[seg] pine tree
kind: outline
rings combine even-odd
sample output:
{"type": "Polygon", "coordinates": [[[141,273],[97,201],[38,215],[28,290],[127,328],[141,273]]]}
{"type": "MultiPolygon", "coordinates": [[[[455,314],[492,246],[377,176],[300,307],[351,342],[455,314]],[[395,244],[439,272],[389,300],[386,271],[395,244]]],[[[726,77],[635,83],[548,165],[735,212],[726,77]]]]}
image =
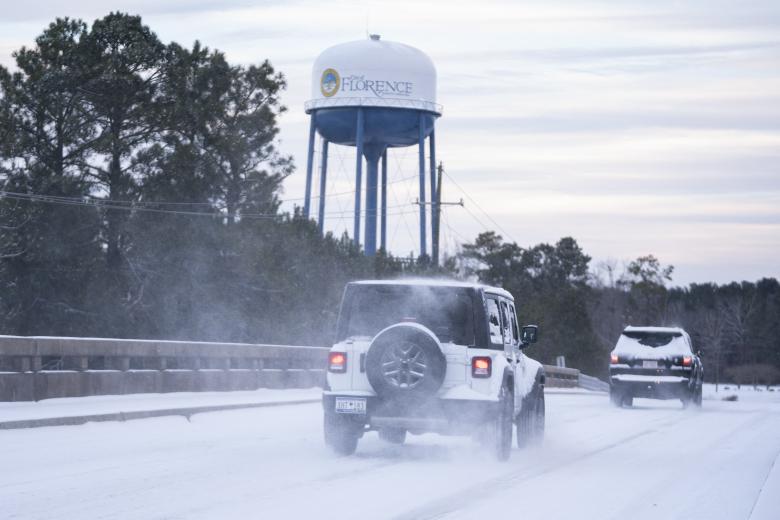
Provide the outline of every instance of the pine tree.
{"type": "Polygon", "coordinates": [[[57,19],[38,37],[33,48],[23,48],[14,54],[18,71],[12,74],[0,66],[0,112],[3,141],[0,145],[0,163],[3,191],[10,192],[0,202],[0,250],[2,255],[3,311],[4,329],[20,334],[65,333],[85,328],[94,317],[82,288],[100,254],[97,242],[97,214],[80,207],[64,204],[65,200],[88,195],[88,188],[81,165],[87,160],[95,135],[85,111],[85,99],[80,87],[82,78],[80,56],[77,49],[86,32],[86,26],[78,20],[57,19]],[[49,197],[48,201],[38,200],[41,195],[49,197]]]}

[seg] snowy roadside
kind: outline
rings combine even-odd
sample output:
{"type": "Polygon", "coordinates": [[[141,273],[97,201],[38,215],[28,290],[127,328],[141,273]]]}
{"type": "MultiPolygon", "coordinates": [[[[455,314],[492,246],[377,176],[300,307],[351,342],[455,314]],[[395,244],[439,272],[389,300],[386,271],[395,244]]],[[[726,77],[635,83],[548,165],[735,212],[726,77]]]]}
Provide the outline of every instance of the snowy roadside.
{"type": "MultiPolygon", "coordinates": [[[[97,396],[51,399],[35,402],[0,402],[0,430],[49,426],[82,424],[95,421],[120,421],[173,415],[188,416],[199,413],[245,408],[312,403],[320,401],[322,389],[318,388],[303,389],[260,389],[253,391],[215,392],[194,392],[97,396]]],[[[601,393],[579,388],[548,388],[545,392],[557,394],[599,395],[601,393]]]]}
{"type": "Polygon", "coordinates": [[[315,402],[320,399],[322,390],[318,387],[308,389],[261,389],[253,391],[213,392],[188,392],[176,393],[116,395],[50,399],[36,402],[0,402],[0,429],[41,426],[60,424],[79,424],[93,420],[120,420],[167,415],[187,415],[223,409],[229,409],[315,402]]]}
{"type": "MultiPolygon", "coordinates": [[[[253,391],[213,392],[194,392],[97,396],[49,399],[37,402],[0,402],[0,430],[7,429],[62,425],[72,425],[95,421],[119,421],[173,415],[189,416],[194,414],[235,409],[313,403],[320,401],[322,389],[316,387],[307,389],[260,389],[253,391]]],[[[780,396],[780,389],[775,393],[744,386],[739,390],[733,385],[721,385],[717,394],[713,385],[705,384],[704,399],[709,401],[722,400],[729,396],[736,396],[741,400],[751,401],[758,398],[780,396]]],[[[578,388],[545,388],[547,394],[572,394],[598,396],[605,393],[578,388]]]]}
{"type": "Polygon", "coordinates": [[[740,389],[735,384],[720,384],[716,392],[715,385],[711,383],[705,383],[703,386],[703,398],[706,400],[730,400],[727,398],[735,398],[738,400],[743,400],[752,401],[758,399],[766,399],[776,401],[780,400],[780,387],[774,386],[769,387],[763,386],[742,385],[740,389]]]}

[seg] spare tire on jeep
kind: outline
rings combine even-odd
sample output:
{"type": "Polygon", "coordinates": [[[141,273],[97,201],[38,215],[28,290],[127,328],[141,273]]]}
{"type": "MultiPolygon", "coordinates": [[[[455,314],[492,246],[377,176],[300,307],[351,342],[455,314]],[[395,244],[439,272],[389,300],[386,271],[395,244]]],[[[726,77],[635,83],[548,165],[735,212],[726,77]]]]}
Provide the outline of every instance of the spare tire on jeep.
{"type": "Polygon", "coordinates": [[[397,398],[416,398],[433,396],[443,383],[446,370],[446,361],[435,334],[422,325],[410,323],[401,323],[387,328],[380,332],[373,340],[366,355],[365,365],[367,377],[376,394],[384,399],[393,400],[397,398]]]}

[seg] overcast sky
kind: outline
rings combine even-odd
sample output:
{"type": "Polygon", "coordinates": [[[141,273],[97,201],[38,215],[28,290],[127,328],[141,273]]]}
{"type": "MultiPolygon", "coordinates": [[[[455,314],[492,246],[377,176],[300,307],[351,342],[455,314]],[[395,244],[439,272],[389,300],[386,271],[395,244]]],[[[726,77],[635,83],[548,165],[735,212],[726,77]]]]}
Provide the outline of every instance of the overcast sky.
{"type": "MultiPolygon", "coordinates": [[[[431,55],[439,74],[438,100],[445,108],[437,127],[437,153],[449,175],[475,200],[445,211],[444,238],[449,250],[497,222],[504,237],[527,246],[572,235],[595,260],[625,261],[650,252],[676,268],[674,283],[745,280],[780,274],[780,1],[733,1],[723,0],[632,2],[453,0],[439,2],[411,1],[323,1],[175,0],[76,1],[30,0],[4,3],[0,25],[0,64],[12,65],[12,50],[27,44],[56,16],[80,17],[89,22],[113,9],[140,14],[161,39],[190,45],[195,39],[225,52],[231,62],[247,64],[269,59],[290,82],[283,102],[290,108],[281,121],[281,151],[294,155],[299,170],[286,181],[284,199],[302,198],[308,122],[301,106],[309,96],[312,62],[322,50],[334,44],[366,37],[367,31],[417,47],[431,55]]],[[[415,148],[397,151],[390,162],[390,249],[399,255],[416,249],[415,181],[399,182],[416,173],[415,148]]],[[[353,189],[354,149],[332,147],[329,193],[347,192],[353,189]]],[[[339,233],[351,227],[349,193],[329,199],[327,227],[339,233]]],[[[456,200],[464,196],[453,183],[445,181],[443,199],[456,200]]]]}

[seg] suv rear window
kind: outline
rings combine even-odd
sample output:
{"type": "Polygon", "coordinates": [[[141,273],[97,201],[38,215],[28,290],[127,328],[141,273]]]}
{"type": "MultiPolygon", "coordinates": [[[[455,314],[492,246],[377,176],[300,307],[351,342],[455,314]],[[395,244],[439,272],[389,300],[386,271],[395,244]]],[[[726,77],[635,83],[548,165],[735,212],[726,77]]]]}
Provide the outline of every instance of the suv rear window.
{"type": "Polygon", "coordinates": [[[624,331],[622,336],[637,340],[640,344],[654,348],[663,346],[669,344],[674,338],[681,337],[682,334],[678,332],[658,332],[636,331],[624,331]]]}
{"type": "Polygon", "coordinates": [[[475,336],[474,330],[473,309],[471,290],[467,288],[394,285],[354,285],[351,289],[351,297],[345,304],[342,315],[343,324],[341,328],[344,338],[356,336],[373,336],[386,327],[401,322],[409,322],[418,323],[432,330],[442,342],[451,342],[462,345],[473,345],[475,336]]]}

